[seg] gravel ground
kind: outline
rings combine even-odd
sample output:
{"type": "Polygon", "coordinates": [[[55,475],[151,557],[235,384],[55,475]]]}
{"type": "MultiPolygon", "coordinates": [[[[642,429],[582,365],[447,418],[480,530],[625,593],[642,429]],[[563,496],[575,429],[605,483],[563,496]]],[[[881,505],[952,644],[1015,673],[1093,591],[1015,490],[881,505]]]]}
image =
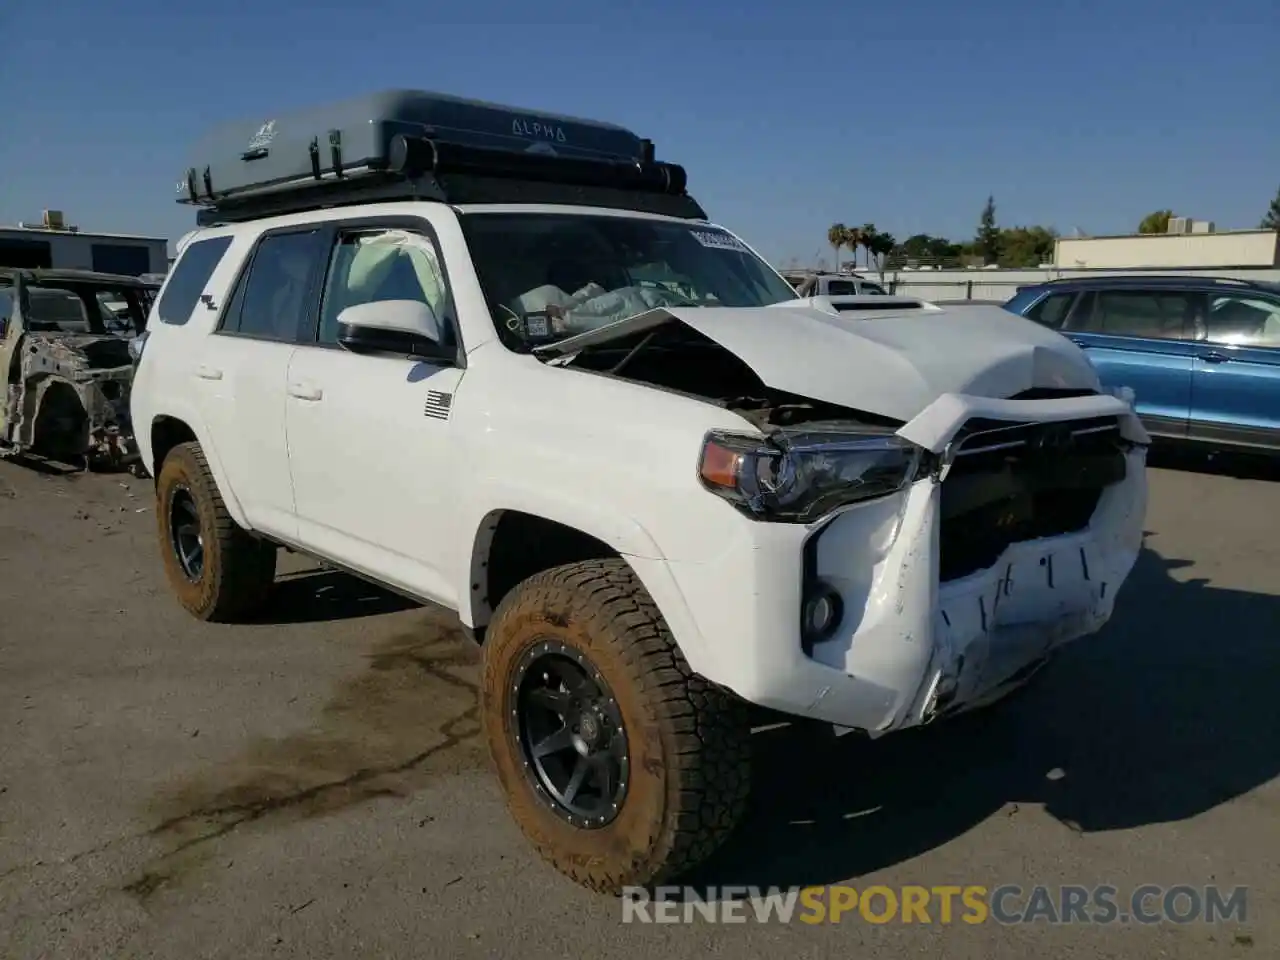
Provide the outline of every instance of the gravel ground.
{"type": "Polygon", "coordinates": [[[1153,471],[1147,547],[1106,630],[1072,647],[1025,693],[985,714],[869,743],[795,726],[759,732],[754,809],[736,838],[697,878],[707,884],[1059,885],[1114,885],[1126,896],[1140,884],[1248,886],[1245,923],[1066,925],[867,922],[853,914],[840,924],[623,924],[621,904],[576,889],[536,859],[506,815],[476,730],[475,655],[448,615],[407,604],[290,556],[269,614],[257,625],[226,627],[193,622],[168,595],[157,556],[150,480],[53,472],[0,462],[0,955],[7,957],[521,957],[633,956],[653,949],[670,958],[725,957],[1010,957],[1276,957],[1280,951],[1280,579],[1280,482],[1187,463],[1153,471]]]}

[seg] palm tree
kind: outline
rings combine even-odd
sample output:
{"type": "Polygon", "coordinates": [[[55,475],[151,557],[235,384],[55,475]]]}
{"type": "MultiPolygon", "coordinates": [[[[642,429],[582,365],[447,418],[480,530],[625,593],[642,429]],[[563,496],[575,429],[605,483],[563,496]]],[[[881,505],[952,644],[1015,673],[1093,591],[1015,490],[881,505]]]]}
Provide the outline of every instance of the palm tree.
{"type": "Polygon", "coordinates": [[[858,247],[864,243],[864,228],[852,227],[846,228],[846,244],[853,253],[854,266],[856,269],[857,261],[857,253],[858,247]]]}
{"type": "Polygon", "coordinates": [[[828,242],[834,250],[835,258],[836,271],[838,274],[840,267],[840,249],[848,244],[848,228],[842,223],[838,222],[831,225],[828,231],[827,238],[828,242]]]}
{"type": "Polygon", "coordinates": [[[875,252],[876,239],[879,234],[879,232],[873,223],[867,222],[862,227],[857,230],[859,239],[858,241],[865,251],[866,255],[866,265],[869,270],[873,265],[873,256],[875,252]]]}

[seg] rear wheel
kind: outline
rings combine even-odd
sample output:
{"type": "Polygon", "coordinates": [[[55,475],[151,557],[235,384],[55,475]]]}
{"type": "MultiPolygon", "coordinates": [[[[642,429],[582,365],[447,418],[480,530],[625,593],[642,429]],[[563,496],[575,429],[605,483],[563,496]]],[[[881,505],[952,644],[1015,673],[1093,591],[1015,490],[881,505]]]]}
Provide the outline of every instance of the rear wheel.
{"type": "Polygon", "coordinates": [[[485,734],[512,816],[543,857],[560,871],[589,889],[610,893],[669,880],[701,862],[725,840],[743,813],[749,788],[749,723],[745,704],[691,672],[656,607],[629,567],[622,560],[593,560],[565,565],[536,575],[513,590],[501,603],[485,639],[482,702],[485,734]]]}
{"type": "Polygon", "coordinates": [[[158,530],[167,578],[181,605],[200,620],[229,622],[248,618],[264,604],[274,580],[277,550],[274,545],[254,538],[235,523],[225,506],[199,444],[190,441],[174,447],[164,459],[157,481],[158,530]]]}

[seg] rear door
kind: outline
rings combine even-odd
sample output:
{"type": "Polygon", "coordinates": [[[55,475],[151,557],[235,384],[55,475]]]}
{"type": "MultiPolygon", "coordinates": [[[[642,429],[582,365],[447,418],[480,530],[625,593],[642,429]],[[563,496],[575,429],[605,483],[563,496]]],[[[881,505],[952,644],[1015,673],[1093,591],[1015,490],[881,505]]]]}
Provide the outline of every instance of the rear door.
{"type": "Polygon", "coordinates": [[[1231,445],[1280,447],[1280,299],[1252,291],[1202,294],[1205,340],[1199,344],[1193,370],[1192,399],[1189,433],[1192,437],[1231,445]]]}
{"type": "Polygon", "coordinates": [[[1152,435],[1181,438],[1186,436],[1191,404],[1192,370],[1196,352],[1194,310],[1198,293],[1173,289],[1128,287],[1085,292],[1078,298],[1062,326],[1062,332],[1084,349],[1106,388],[1129,387],[1134,391],[1136,410],[1152,435]]]}
{"type": "Polygon", "coordinates": [[[260,237],[211,336],[205,338],[190,387],[215,438],[230,488],[237,494],[252,529],[293,542],[296,538],[297,526],[286,436],[286,384],[290,360],[313,314],[319,276],[324,267],[326,226],[300,226],[267,231],[260,237]]]}

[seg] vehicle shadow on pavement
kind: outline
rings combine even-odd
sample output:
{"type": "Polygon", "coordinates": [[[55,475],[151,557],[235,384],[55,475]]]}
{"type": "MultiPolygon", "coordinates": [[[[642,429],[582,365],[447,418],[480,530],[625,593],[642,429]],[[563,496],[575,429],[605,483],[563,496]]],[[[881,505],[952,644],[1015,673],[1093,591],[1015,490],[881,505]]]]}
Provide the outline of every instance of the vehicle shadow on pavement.
{"type": "Polygon", "coordinates": [[[833,737],[829,727],[798,724],[757,735],[752,806],[745,821],[726,846],[688,881],[691,885],[807,885],[837,882],[886,868],[945,844],[996,814],[1019,816],[1018,805],[1038,805],[1075,832],[1095,833],[1186,819],[1238,797],[1280,775],[1280,715],[1274,699],[1280,682],[1280,597],[1219,589],[1202,580],[1178,581],[1170,574],[1191,562],[1167,558],[1145,548],[1121,594],[1113,619],[1099,634],[1070,646],[1029,687],[993,708],[875,741],[833,737]]]}
{"type": "Polygon", "coordinates": [[[421,605],[346,574],[335,571],[320,569],[279,575],[267,605],[253,620],[259,624],[294,624],[331,621],[374,616],[407,610],[421,605]]]}
{"type": "Polygon", "coordinates": [[[1149,467],[1249,480],[1272,482],[1280,481],[1280,458],[1273,455],[1234,452],[1209,454],[1186,446],[1170,445],[1152,446],[1148,459],[1149,467]]]}

